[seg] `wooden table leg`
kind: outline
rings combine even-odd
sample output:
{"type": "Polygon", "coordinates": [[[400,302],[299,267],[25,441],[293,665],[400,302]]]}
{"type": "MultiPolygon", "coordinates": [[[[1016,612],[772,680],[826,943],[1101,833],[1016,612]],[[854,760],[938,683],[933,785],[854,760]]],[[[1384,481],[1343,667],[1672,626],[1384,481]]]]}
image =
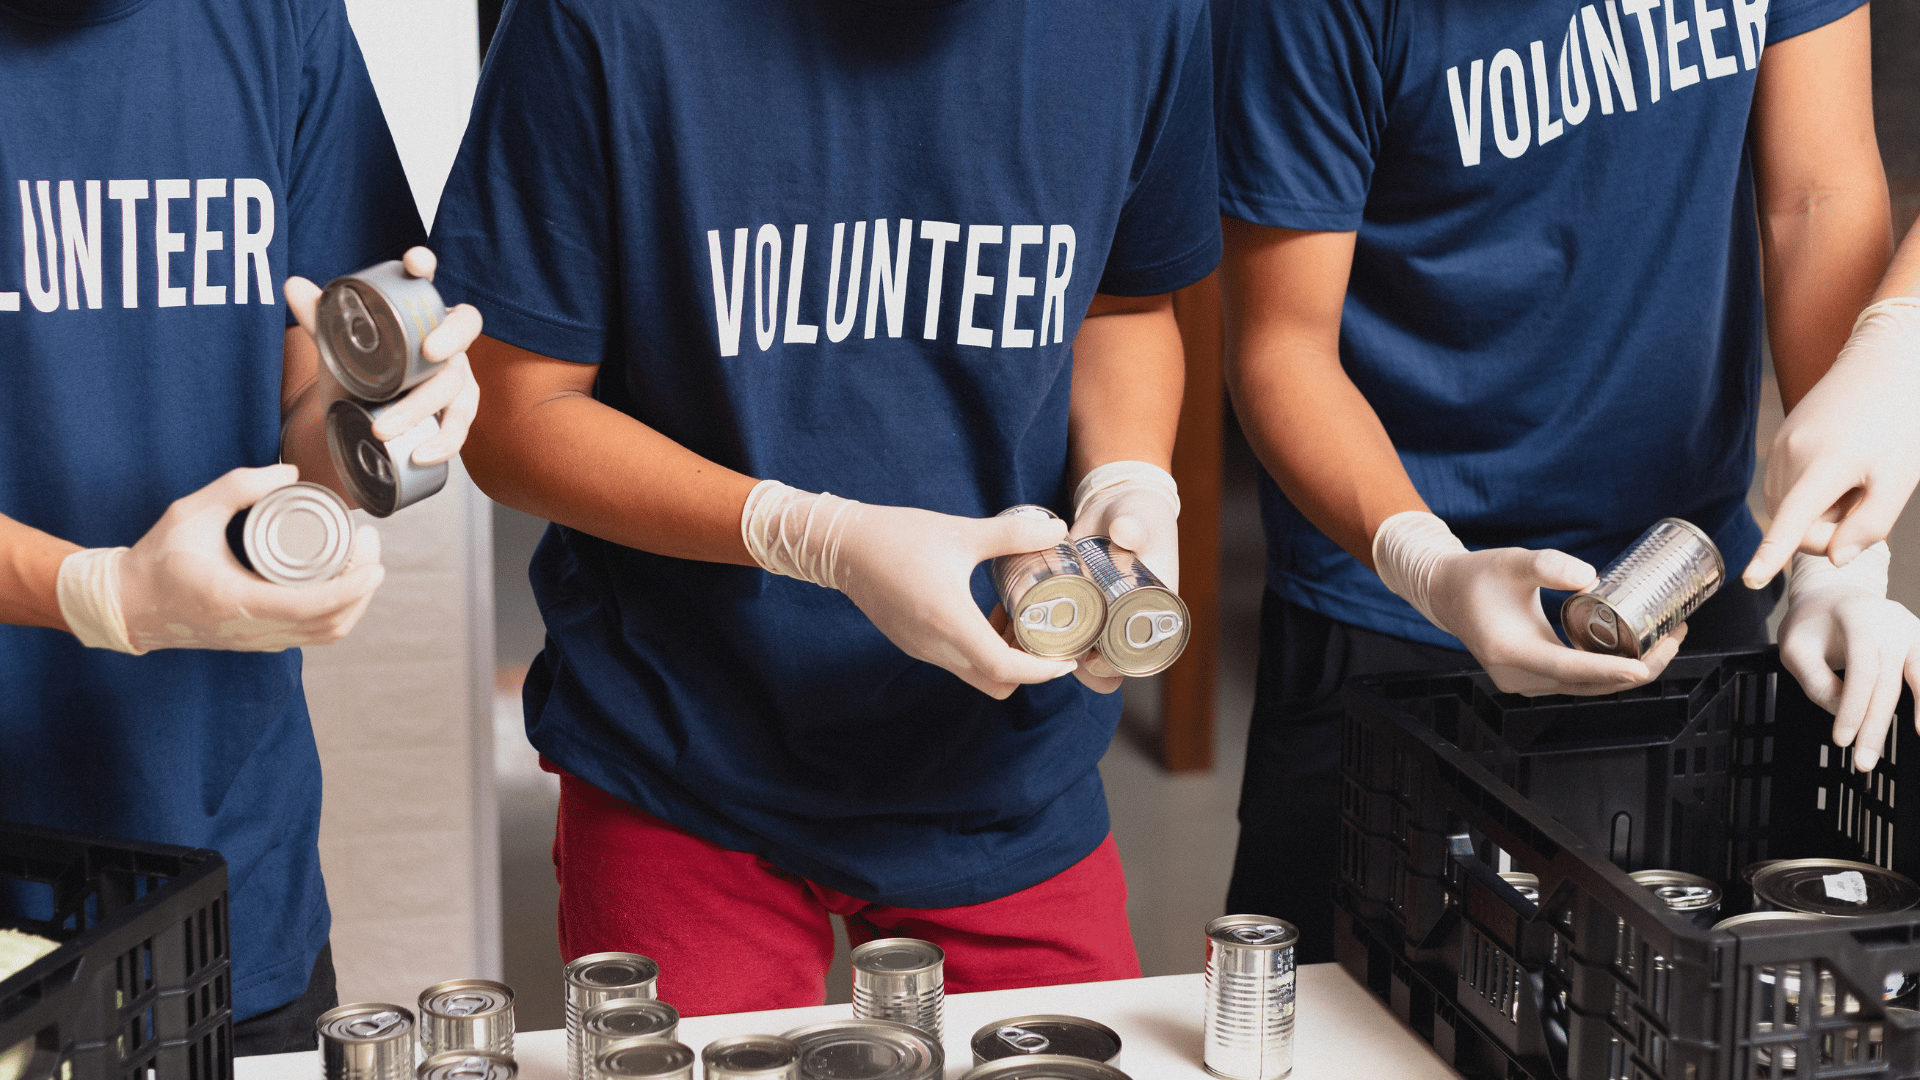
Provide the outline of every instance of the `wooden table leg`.
{"type": "Polygon", "coordinates": [[[1161,764],[1170,771],[1203,771],[1212,768],[1214,699],[1219,637],[1220,538],[1223,454],[1222,432],[1223,386],[1221,302],[1216,274],[1175,293],[1175,313],[1180,325],[1186,360],[1186,386],[1172,470],[1180,490],[1180,591],[1191,615],[1191,638],[1180,660],[1163,675],[1161,764]]]}

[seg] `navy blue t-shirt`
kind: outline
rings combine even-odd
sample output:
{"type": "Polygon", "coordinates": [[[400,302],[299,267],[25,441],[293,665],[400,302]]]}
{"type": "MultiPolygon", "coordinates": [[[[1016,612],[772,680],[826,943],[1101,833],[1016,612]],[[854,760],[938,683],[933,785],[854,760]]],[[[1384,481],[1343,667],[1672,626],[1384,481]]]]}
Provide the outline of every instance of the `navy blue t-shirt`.
{"type": "MultiPolygon", "coordinates": [[[[1751,478],[1763,330],[1757,228],[1746,133],[1761,48],[1844,16],[1861,0],[1602,0],[1545,4],[1523,0],[1215,0],[1222,213],[1264,226],[1358,233],[1339,340],[1344,367],[1383,421],[1418,491],[1469,547],[1555,547],[1602,566],[1659,517],[1680,515],[1711,532],[1731,567],[1748,561],[1760,535],[1744,500],[1751,478]]],[[[1263,476],[1269,585],[1288,599],[1352,625],[1459,648],[1316,528],[1263,476]]]]}
{"type": "MultiPolygon", "coordinates": [[[[596,397],[723,466],[815,491],[978,518],[1018,503],[1064,504],[1072,341],[1094,293],[1157,295],[1197,281],[1218,261],[1207,11],[1203,0],[969,0],[941,5],[830,0],[515,0],[498,33],[435,225],[444,292],[484,307],[490,335],[549,357],[600,365],[596,397]]],[[[995,701],[891,645],[843,594],[751,568],[668,559],[556,527],[544,539],[531,569],[549,640],[525,690],[530,739],[545,755],[584,780],[724,847],[758,852],[785,869],[866,900],[913,906],[963,905],[1006,895],[1060,872],[1096,847],[1109,828],[1097,767],[1120,706],[1066,678],[995,701]]],[[[993,602],[983,567],[973,586],[983,610],[993,602]]]]}
{"type": "MultiPolygon", "coordinates": [[[[423,231],[340,0],[0,0],[0,377],[0,513],[87,547],[133,544],[174,501],[235,468],[277,460],[285,309],[281,289],[289,272],[319,281],[402,251],[423,231]]],[[[330,927],[316,844],[321,798],[320,767],[300,683],[300,655],[168,650],[137,657],[81,647],[71,635],[42,628],[0,627],[0,819],[218,850],[229,860],[235,1015],[245,1019],[301,994],[330,927]]]]}

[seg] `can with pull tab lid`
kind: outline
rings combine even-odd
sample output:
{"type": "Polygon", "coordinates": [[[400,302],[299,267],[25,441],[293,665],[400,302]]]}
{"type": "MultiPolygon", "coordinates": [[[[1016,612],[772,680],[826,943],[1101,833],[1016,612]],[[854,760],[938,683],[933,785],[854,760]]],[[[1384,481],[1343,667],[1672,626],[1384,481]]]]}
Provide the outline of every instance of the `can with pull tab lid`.
{"type": "Polygon", "coordinates": [[[325,426],[330,456],[338,476],[361,508],[381,519],[441,491],[449,475],[449,462],[443,461],[430,465],[418,465],[411,459],[414,449],[439,432],[438,421],[431,415],[390,441],[382,442],[373,433],[374,425],[393,405],[369,404],[342,398],[328,407],[325,426]]]}
{"type": "Polygon", "coordinates": [[[1755,871],[1751,882],[1756,908],[1838,917],[1860,917],[1904,912],[1920,904],[1920,886],[1904,875],[1872,864],[1838,859],[1797,859],[1775,861],[1755,871]]]}
{"type": "Polygon", "coordinates": [[[704,1080],[800,1080],[799,1063],[801,1051],[799,1044],[785,1037],[766,1035],[743,1035],[720,1039],[708,1044],[701,1053],[704,1080]]]}
{"type": "Polygon", "coordinates": [[[422,991],[418,998],[421,1051],[429,1057],[452,1050],[473,1049],[512,1056],[514,1032],[514,996],[512,990],[502,983],[480,979],[460,979],[437,984],[422,991]]]}
{"type": "Polygon", "coordinates": [[[584,1060],[591,1060],[600,1052],[614,1043],[640,1037],[677,1038],[680,1015],[675,1007],[665,1002],[650,998],[628,998],[606,1001],[587,1010],[581,1022],[581,1043],[584,1060]]]}
{"type": "Polygon", "coordinates": [[[1686,917],[1700,927],[1711,927],[1718,918],[1722,901],[1722,889],[1716,882],[1698,875],[1672,870],[1650,869],[1630,873],[1632,880],[1651,891],[1664,902],[1669,909],[1686,917]]]}
{"type": "Polygon", "coordinates": [[[518,1065],[509,1054],[471,1049],[460,1049],[429,1056],[416,1070],[416,1080],[515,1080],[518,1065]]]}
{"type": "Polygon", "coordinates": [[[354,527],[346,504],[329,489],[309,482],[299,482],[274,490],[230,519],[226,532],[228,546],[242,565],[273,584],[296,586],[314,584],[334,578],[344,571],[351,557],[354,527]]]}
{"type": "Polygon", "coordinates": [[[384,1003],[362,1003],[339,1006],[318,1016],[316,1023],[324,1080],[415,1080],[415,1028],[413,1015],[402,1007],[384,1003]]]}
{"type": "Polygon", "coordinates": [[[429,280],[409,275],[401,261],[393,259],[331,281],[323,291],[316,308],[316,344],[324,363],[337,382],[352,396],[371,402],[387,402],[434,375],[445,363],[429,361],[420,352],[425,338],[446,318],[445,302],[429,280]]]}
{"type": "MultiPolygon", "coordinates": [[[[1105,625],[1106,602],[1099,587],[1088,575],[1074,546],[1062,542],[1047,550],[995,558],[990,571],[1001,603],[1007,613],[1017,644],[1030,655],[1063,660],[1078,657],[1092,647],[1105,625]]],[[[1024,504],[1003,510],[997,517],[1022,516],[1059,520],[1057,515],[1043,506],[1024,504]]]]}
{"type": "Polygon", "coordinates": [[[854,1015],[859,1018],[895,1021],[915,1027],[931,1036],[936,1043],[943,1037],[944,975],[944,952],[932,943],[912,938],[887,938],[864,943],[851,951],[854,1015]]]}
{"type": "Polygon", "coordinates": [[[1119,1065],[1122,1043],[1118,1034],[1106,1026],[1088,1019],[1059,1014],[1033,1014],[996,1021],[981,1028],[972,1035],[970,1045],[975,1066],[1003,1058],[1037,1055],[1060,1055],[1086,1059],[1114,1066],[1119,1065]]]}
{"type": "Polygon", "coordinates": [[[1140,677],[1156,674],[1171,666],[1183,651],[1190,634],[1190,621],[1185,603],[1162,583],[1131,551],[1114,545],[1108,536],[1088,536],[1074,542],[1077,553],[1106,600],[1106,621],[1096,643],[1104,660],[1121,675],[1140,677]]]}
{"type": "Polygon", "coordinates": [[[584,1080],[591,1061],[583,1054],[582,1041],[584,1016],[591,1008],[612,1000],[626,998],[654,998],[659,968],[653,960],[636,954],[620,952],[601,952],[582,956],[567,964],[563,973],[568,1054],[567,1080],[584,1080]]]}
{"type": "Polygon", "coordinates": [[[1299,934],[1291,923],[1261,915],[1242,914],[1217,917],[1206,925],[1207,951],[1204,997],[1204,1065],[1209,1073],[1230,1080],[1280,1080],[1292,1071],[1296,978],[1294,950],[1299,934]]]}
{"type": "Polygon", "coordinates": [[[1677,518],[1660,519],[1600,573],[1594,585],[1565,599],[1560,616],[1569,641],[1580,650],[1639,659],[1683,622],[1720,588],[1726,578],[1724,560],[1710,537],[1695,525],[1677,518]]]}
{"type": "Polygon", "coordinates": [[[979,1065],[964,1075],[961,1080],[1129,1080],[1128,1076],[1115,1066],[1075,1056],[1054,1054],[1040,1054],[1023,1057],[1000,1059],[979,1065]]]}
{"type": "Polygon", "coordinates": [[[1538,876],[1530,873],[1516,871],[1500,872],[1497,876],[1511,886],[1526,899],[1537,905],[1540,901],[1540,888],[1538,876]]]}
{"type": "Polygon", "coordinates": [[[806,1026],[785,1032],[784,1036],[800,1046],[799,1073],[801,1080],[941,1080],[944,1068],[944,1055],[940,1042],[918,1028],[885,1020],[859,1019],[806,1026]]]}
{"type": "Polygon", "coordinates": [[[618,1042],[603,1049],[591,1062],[589,1080],[693,1080],[696,1055],[690,1048],[674,1040],[652,1037],[642,1037],[618,1042]]]}

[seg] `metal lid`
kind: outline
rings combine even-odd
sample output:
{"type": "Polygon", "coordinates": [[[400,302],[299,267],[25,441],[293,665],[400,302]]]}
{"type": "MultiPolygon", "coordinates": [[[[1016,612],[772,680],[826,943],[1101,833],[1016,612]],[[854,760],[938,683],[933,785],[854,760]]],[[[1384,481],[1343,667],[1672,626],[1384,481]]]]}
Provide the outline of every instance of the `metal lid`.
{"type": "Polygon", "coordinates": [[[1182,653],[1190,635],[1190,617],[1185,604],[1177,595],[1161,586],[1147,585],[1135,589],[1109,603],[1107,621],[1099,642],[1102,656],[1114,669],[1124,675],[1140,677],[1159,673],[1172,665],[1182,653]]]}
{"type": "Polygon", "coordinates": [[[1856,917],[1905,911],[1920,903],[1920,886],[1905,876],[1871,864],[1837,859],[1799,859],[1781,861],[1756,871],[1752,885],[1756,903],[1781,910],[1842,917],[1856,917]]]}
{"type": "Polygon", "coordinates": [[[343,571],[352,554],[353,524],[346,504],[330,490],[309,482],[298,482],[269,492],[239,518],[239,553],[248,567],[272,583],[294,586],[329,580],[343,571]]]}
{"type": "Polygon", "coordinates": [[[962,1080],[1129,1080],[1129,1076],[1113,1066],[1084,1058],[1061,1055],[1042,1054],[1023,1057],[999,1059],[982,1064],[965,1074],[962,1080]]]}
{"type": "Polygon", "coordinates": [[[517,1065],[513,1058],[505,1054],[473,1049],[456,1049],[433,1055],[420,1064],[416,1071],[417,1080],[514,1080],[517,1073],[517,1065]]]}
{"type": "Polygon", "coordinates": [[[863,1019],[812,1025],[788,1031],[783,1036],[800,1044],[800,1074],[803,1080],[940,1080],[945,1059],[940,1045],[919,1029],[891,1021],[863,1019]]]}
{"type": "Polygon", "coordinates": [[[1641,652],[1637,633],[1607,600],[1588,592],[1579,592],[1567,597],[1561,608],[1561,624],[1573,646],[1583,651],[1637,659],[1641,652]]]}
{"type": "Polygon", "coordinates": [[[1121,1038],[1110,1028],[1092,1020],[1060,1014],[1034,1014],[1013,1017],[989,1023],[974,1033],[969,1043],[976,1063],[1011,1057],[1038,1055],[1062,1055],[1111,1064],[1118,1060],[1122,1046],[1121,1038]]]}
{"type": "Polygon", "coordinates": [[[851,964],[855,969],[877,974],[892,975],[916,974],[934,971],[942,967],[945,953],[938,946],[922,940],[902,937],[881,939],[862,944],[851,951],[851,964]]]}
{"type": "Polygon", "coordinates": [[[322,1014],[316,1019],[316,1030],[321,1037],[340,1043],[359,1044],[379,1043],[403,1037],[410,1037],[414,1022],[413,1014],[400,1006],[384,1003],[357,1003],[337,1007],[322,1014]]]}
{"type": "Polygon", "coordinates": [[[1785,925],[1790,924],[1823,923],[1829,921],[1830,917],[1799,912],[1785,911],[1753,911],[1721,920],[1710,928],[1715,931],[1739,928],[1751,928],[1765,924],[1785,925]]]}
{"type": "Polygon", "coordinates": [[[681,1017],[675,1007],[665,1002],[650,998],[617,998],[592,1007],[581,1018],[581,1030],[604,1038],[617,1039],[657,1035],[674,1029],[681,1017]]]}
{"type": "Polygon", "coordinates": [[[1538,877],[1530,873],[1509,871],[1498,874],[1501,879],[1509,884],[1524,897],[1537,905],[1540,900],[1540,890],[1538,877]]]}
{"type": "Polygon", "coordinates": [[[602,952],[579,957],[566,966],[564,975],[566,982],[589,989],[598,990],[644,987],[657,978],[659,971],[658,964],[649,958],[636,954],[621,952],[602,952]]]}
{"type": "Polygon", "coordinates": [[[418,1003],[421,1014],[448,1017],[470,1017],[487,1015],[511,1008],[514,1001],[513,991],[503,983],[481,979],[460,979],[434,984],[421,992],[418,1003]]]}
{"type": "Polygon", "coordinates": [[[325,426],[329,451],[337,473],[359,506],[377,516],[388,516],[397,508],[399,481],[397,470],[388,447],[374,435],[375,411],[352,399],[339,399],[328,407],[325,426]]]}
{"type": "MultiPolygon", "coordinates": [[[[1020,598],[1018,611],[1009,612],[1015,636],[1022,647],[1031,654],[1049,658],[1074,658],[1086,652],[1099,637],[1105,626],[1105,599],[1099,588],[1090,578],[1077,574],[1062,573],[1044,579],[1031,586],[1020,598]]],[[[1065,545],[1059,545],[1070,555],[1073,549],[1065,545]]]]}
{"type": "Polygon", "coordinates": [[[1298,941],[1299,933],[1296,927],[1286,921],[1262,915],[1240,914],[1215,918],[1206,925],[1205,932],[1208,938],[1226,945],[1246,949],[1271,949],[1290,948],[1298,941]]]}
{"type": "Polygon", "coordinates": [[[1019,504],[1007,508],[998,513],[995,517],[1028,517],[1041,519],[1062,520],[1058,514],[1046,507],[1035,504],[1019,504]]]}
{"type": "Polygon", "coordinates": [[[1750,886],[1756,874],[1765,868],[1787,860],[1777,859],[1764,859],[1749,863],[1741,870],[1741,880],[1750,886]]]}
{"type": "Polygon", "coordinates": [[[388,261],[330,281],[317,301],[314,339],[323,362],[339,384],[355,397],[377,402],[391,399],[438,367],[418,355],[421,343],[446,316],[445,303],[430,281],[407,274],[401,261],[388,261]]]}
{"type": "Polygon", "coordinates": [[[732,1079],[758,1076],[785,1077],[799,1061],[801,1050],[799,1044],[788,1038],[769,1035],[741,1035],[717,1040],[708,1044],[701,1052],[704,1071],[710,1079],[721,1073],[732,1079]]]}
{"type": "Polygon", "coordinates": [[[1634,872],[1629,875],[1635,882],[1650,890],[1672,910],[1680,912],[1692,912],[1715,907],[1721,902],[1721,890],[1718,884],[1701,876],[1673,870],[1650,869],[1634,872]]]}
{"type": "Polygon", "coordinates": [[[695,1054],[689,1047],[671,1039],[644,1037],[625,1040],[609,1045],[594,1058],[594,1067],[602,1076],[626,1080],[664,1080],[690,1076],[695,1054]]]}

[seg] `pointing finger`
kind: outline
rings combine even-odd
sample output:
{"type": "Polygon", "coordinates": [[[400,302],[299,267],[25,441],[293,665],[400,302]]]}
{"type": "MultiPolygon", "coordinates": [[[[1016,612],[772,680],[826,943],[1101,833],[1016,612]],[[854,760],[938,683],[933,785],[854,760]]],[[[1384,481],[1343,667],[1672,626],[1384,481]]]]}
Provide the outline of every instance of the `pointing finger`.
{"type": "Polygon", "coordinates": [[[1822,473],[1809,472],[1801,477],[1781,500],[1779,506],[1742,578],[1748,589],[1762,589],[1784,568],[1795,552],[1799,550],[1809,531],[1841,492],[1833,491],[1834,481],[1822,473]]]}

